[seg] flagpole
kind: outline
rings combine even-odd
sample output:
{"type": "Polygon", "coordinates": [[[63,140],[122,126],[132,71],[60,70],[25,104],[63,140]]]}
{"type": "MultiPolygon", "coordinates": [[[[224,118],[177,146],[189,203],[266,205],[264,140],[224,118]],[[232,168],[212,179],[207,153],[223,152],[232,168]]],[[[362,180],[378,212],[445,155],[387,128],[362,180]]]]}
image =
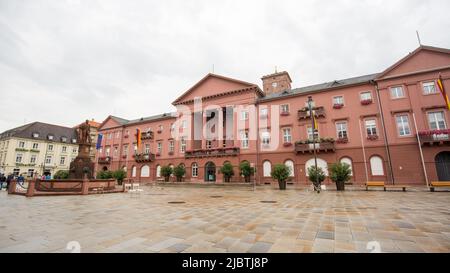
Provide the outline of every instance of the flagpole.
{"type": "Polygon", "coordinates": [[[419,134],[416,121],[415,114],[413,111],[413,115],[412,113],[415,128],[416,134],[417,139],[420,153],[422,166],[423,168],[425,178],[427,187],[429,188],[429,182],[424,159],[422,147],[420,140],[419,134]]]}
{"type": "Polygon", "coordinates": [[[361,140],[362,149],[363,153],[363,157],[365,170],[366,180],[366,184],[367,184],[369,179],[368,176],[367,160],[366,157],[364,141],[363,136],[362,130],[361,121],[359,118],[358,121],[359,125],[361,140]]]}

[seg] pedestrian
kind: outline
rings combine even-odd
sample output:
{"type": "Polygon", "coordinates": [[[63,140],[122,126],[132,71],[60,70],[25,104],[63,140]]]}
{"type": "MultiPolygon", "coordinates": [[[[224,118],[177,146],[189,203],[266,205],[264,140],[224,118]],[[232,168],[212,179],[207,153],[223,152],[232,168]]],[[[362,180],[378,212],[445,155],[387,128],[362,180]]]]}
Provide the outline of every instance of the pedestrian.
{"type": "Polygon", "coordinates": [[[6,189],[7,191],[9,190],[9,186],[12,180],[14,180],[14,175],[11,173],[7,176],[6,181],[6,187],[7,185],[6,189]]]}
{"type": "Polygon", "coordinates": [[[3,185],[6,181],[6,177],[3,173],[1,174],[0,175],[0,192],[3,188],[3,185]]]}
{"type": "Polygon", "coordinates": [[[51,180],[51,175],[49,174],[47,174],[45,178],[45,180],[51,180]]]}
{"type": "Polygon", "coordinates": [[[23,186],[25,181],[25,177],[21,174],[20,174],[17,179],[17,182],[22,186],[23,186]]]}

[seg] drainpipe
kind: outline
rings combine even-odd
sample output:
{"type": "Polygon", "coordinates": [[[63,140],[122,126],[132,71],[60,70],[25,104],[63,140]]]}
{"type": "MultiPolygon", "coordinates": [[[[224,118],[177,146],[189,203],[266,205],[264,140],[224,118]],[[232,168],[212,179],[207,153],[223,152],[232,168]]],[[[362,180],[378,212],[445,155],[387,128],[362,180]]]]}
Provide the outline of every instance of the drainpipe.
{"type": "Polygon", "coordinates": [[[259,117],[260,119],[259,114],[260,116],[259,105],[257,101],[255,102],[256,114],[256,146],[257,150],[256,151],[256,164],[255,181],[253,186],[253,190],[255,190],[256,185],[257,181],[259,185],[261,183],[260,178],[259,171],[259,161],[260,145],[259,140],[260,136],[259,119],[259,117]]]}
{"type": "Polygon", "coordinates": [[[378,104],[381,120],[381,124],[383,129],[383,133],[385,141],[385,146],[386,152],[388,159],[388,167],[390,175],[391,180],[393,185],[395,184],[395,180],[394,176],[393,169],[391,162],[391,157],[390,153],[388,137],[387,138],[387,133],[385,125],[384,118],[383,110],[380,97],[378,83],[374,80],[369,81],[375,86],[378,104]]]}

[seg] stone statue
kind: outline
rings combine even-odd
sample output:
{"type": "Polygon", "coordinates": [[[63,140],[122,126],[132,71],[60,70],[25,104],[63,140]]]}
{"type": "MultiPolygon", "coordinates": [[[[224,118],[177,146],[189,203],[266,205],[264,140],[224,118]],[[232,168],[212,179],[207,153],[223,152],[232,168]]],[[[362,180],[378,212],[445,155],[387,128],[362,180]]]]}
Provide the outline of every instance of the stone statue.
{"type": "Polygon", "coordinates": [[[87,119],[86,122],[84,124],[80,125],[78,129],[77,128],[78,139],[78,143],[81,144],[90,144],[91,142],[90,131],[90,127],[89,122],[87,119]]]}

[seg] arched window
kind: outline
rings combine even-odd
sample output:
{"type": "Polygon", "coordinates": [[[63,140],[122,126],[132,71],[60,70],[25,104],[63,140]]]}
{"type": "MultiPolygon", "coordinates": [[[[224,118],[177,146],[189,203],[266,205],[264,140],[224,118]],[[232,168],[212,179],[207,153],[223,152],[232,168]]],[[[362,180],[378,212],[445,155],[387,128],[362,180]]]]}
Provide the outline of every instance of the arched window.
{"type": "Polygon", "coordinates": [[[197,163],[193,163],[191,167],[192,171],[192,177],[198,177],[198,165],[197,163]]]}
{"type": "Polygon", "coordinates": [[[350,167],[350,169],[351,173],[349,174],[353,175],[352,166],[353,168],[351,159],[347,157],[342,157],[344,158],[341,158],[340,162],[343,163],[348,164],[350,167]]]}
{"type": "Polygon", "coordinates": [[[269,161],[264,161],[263,164],[263,176],[266,177],[271,177],[271,173],[272,169],[271,166],[271,162],[269,161]]]}
{"type": "MultiPolygon", "coordinates": [[[[322,169],[325,175],[328,176],[328,166],[326,161],[322,159],[318,158],[317,159],[317,166],[322,169]]],[[[305,167],[306,175],[309,176],[308,173],[308,169],[316,164],[314,158],[312,158],[305,163],[305,167]]]]}
{"type": "Polygon", "coordinates": [[[133,166],[132,169],[132,177],[136,177],[136,173],[137,171],[136,166],[133,166]]]}
{"type": "Polygon", "coordinates": [[[145,165],[141,167],[141,177],[149,177],[150,175],[150,169],[148,165],[145,165]]]}
{"type": "Polygon", "coordinates": [[[289,168],[290,172],[290,177],[294,177],[295,173],[294,168],[294,162],[292,160],[288,160],[286,161],[285,162],[285,166],[289,168]]]}
{"type": "Polygon", "coordinates": [[[370,162],[371,170],[373,176],[383,176],[384,174],[383,161],[381,157],[377,156],[374,156],[370,158],[370,162]]]}
{"type": "Polygon", "coordinates": [[[161,166],[159,165],[157,165],[156,170],[156,177],[159,177],[157,178],[161,177],[161,166]]]}

